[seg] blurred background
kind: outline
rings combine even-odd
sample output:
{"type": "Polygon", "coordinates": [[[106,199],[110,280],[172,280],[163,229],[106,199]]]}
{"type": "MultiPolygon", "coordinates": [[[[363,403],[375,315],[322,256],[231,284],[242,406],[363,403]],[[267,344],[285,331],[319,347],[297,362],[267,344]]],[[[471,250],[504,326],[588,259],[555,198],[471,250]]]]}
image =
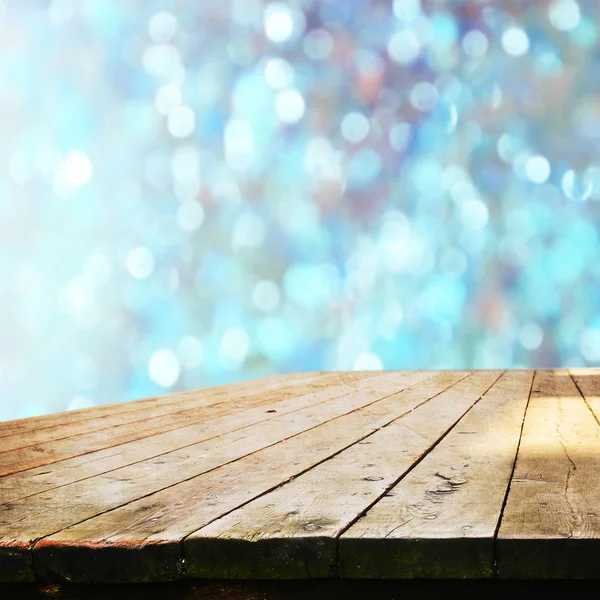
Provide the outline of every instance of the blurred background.
{"type": "Polygon", "coordinates": [[[600,3],[595,0],[516,1],[466,0],[51,0],[0,1],[0,421],[223,384],[288,372],[315,370],[534,368],[593,366],[600,362],[600,249],[597,230],[600,216],[600,3]]]}

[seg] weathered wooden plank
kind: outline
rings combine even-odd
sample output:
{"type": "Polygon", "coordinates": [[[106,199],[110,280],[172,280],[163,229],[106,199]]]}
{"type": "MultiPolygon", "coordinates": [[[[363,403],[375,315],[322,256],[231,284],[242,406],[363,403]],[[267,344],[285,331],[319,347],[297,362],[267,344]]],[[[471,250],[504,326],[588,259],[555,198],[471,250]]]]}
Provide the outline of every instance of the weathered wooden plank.
{"type": "Polygon", "coordinates": [[[203,398],[207,395],[217,398],[221,397],[242,396],[247,393],[252,393],[259,389],[267,389],[284,385],[291,385],[305,381],[329,380],[334,382],[341,376],[349,377],[351,375],[331,372],[301,372],[288,375],[277,375],[259,379],[174,393],[136,400],[127,401],[74,410],[55,413],[36,417],[0,422],[0,447],[2,442],[1,438],[19,433],[26,434],[45,428],[97,419],[101,417],[127,413],[134,411],[142,411],[154,406],[173,404],[191,398],[203,398]]]}
{"type": "MultiPolygon", "coordinates": [[[[482,578],[494,576],[494,538],[514,465],[522,426],[533,377],[532,370],[506,373],[419,464],[339,538],[340,577],[353,578],[482,578]]],[[[424,423],[419,426],[419,432],[435,425],[424,423]]]]}
{"type": "MultiPolygon", "coordinates": [[[[15,433],[31,431],[46,427],[98,418],[98,417],[141,409],[145,407],[171,401],[176,402],[191,395],[201,395],[206,392],[212,392],[229,387],[231,392],[242,392],[247,389],[251,389],[254,384],[262,385],[267,379],[275,381],[287,376],[279,375],[254,380],[238,382],[239,383],[215,386],[133,400],[118,402],[80,409],[65,411],[44,415],[0,422],[0,438],[15,433]]],[[[293,374],[301,378],[309,378],[323,373],[311,372],[293,374]]]]}
{"type": "Polygon", "coordinates": [[[319,420],[313,415],[303,415],[303,420],[310,417],[316,427],[297,429],[297,433],[280,431],[274,436],[274,429],[265,430],[263,434],[281,442],[257,452],[245,454],[241,459],[152,495],[64,530],[38,543],[36,547],[36,567],[41,577],[57,577],[61,573],[78,580],[102,580],[115,574],[112,550],[117,547],[130,549],[129,560],[121,556],[118,563],[127,569],[119,576],[128,580],[155,578],[160,567],[160,579],[181,577],[181,560],[173,562],[174,552],[180,552],[180,540],[184,535],[205,524],[204,517],[215,518],[311,467],[371,432],[421,401],[421,396],[404,401],[395,392],[430,376],[422,373],[403,378],[403,382],[394,375],[384,393],[395,395],[381,400],[384,390],[381,386],[373,394],[358,390],[354,395],[319,406],[319,420]],[[144,564],[140,551],[140,540],[147,544],[152,543],[163,549],[164,554],[157,565],[144,564]],[[82,560],[81,540],[94,545],[94,556],[104,556],[95,562],[95,567],[84,572],[77,566],[82,560]],[[327,413],[327,421],[322,420],[327,413]]]}
{"type": "MultiPolygon", "coordinates": [[[[184,396],[174,393],[175,399],[168,396],[151,406],[146,406],[141,409],[135,407],[136,401],[130,402],[131,410],[114,414],[110,414],[70,423],[59,423],[52,426],[44,426],[23,432],[19,432],[4,436],[0,438],[0,456],[8,451],[36,446],[41,446],[46,442],[63,439],[68,437],[107,429],[119,425],[124,425],[131,423],[132,428],[136,428],[145,421],[160,416],[181,413],[187,410],[221,403],[235,397],[239,400],[256,397],[264,393],[282,388],[293,391],[297,389],[326,384],[329,378],[325,377],[323,383],[312,379],[296,380],[289,383],[284,378],[278,382],[266,381],[263,386],[257,384],[251,388],[241,388],[238,393],[218,388],[184,396]]],[[[58,419],[57,415],[48,415],[54,419],[58,419]]]]}
{"type": "Polygon", "coordinates": [[[587,368],[583,369],[568,369],[568,371],[586,402],[594,414],[597,420],[600,420],[600,368],[587,368]]]}
{"type": "Polygon", "coordinates": [[[38,438],[36,433],[21,434],[7,437],[0,441],[12,440],[15,445],[27,443],[26,447],[0,452],[0,476],[8,475],[29,469],[45,466],[69,458],[152,436],[221,415],[243,410],[248,407],[267,404],[273,400],[300,395],[315,390],[327,389],[329,382],[320,380],[314,381],[308,380],[279,388],[275,385],[236,397],[229,398],[221,393],[217,398],[210,396],[195,398],[166,406],[157,406],[149,409],[98,419],[98,425],[95,420],[41,430],[40,435],[66,435],[64,437],[42,443],[28,444],[30,440],[38,438]],[[62,434],[54,433],[60,429],[62,434]],[[67,437],[67,431],[72,432],[67,437]]]}
{"type": "Polygon", "coordinates": [[[423,457],[446,431],[452,427],[490,387],[501,373],[477,373],[457,383],[457,375],[445,373],[410,391],[416,397],[431,399],[288,483],[264,495],[193,533],[185,539],[185,555],[188,576],[201,578],[266,579],[278,578],[289,579],[338,577],[337,536],[389,489],[415,462],[423,457]]]}
{"type": "Polygon", "coordinates": [[[500,578],[596,578],[600,576],[600,524],[600,427],[566,370],[562,369],[553,371],[536,371],[531,398],[525,420],[516,466],[496,542],[496,558],[500,578]]]}
{"type": "Polygon", "coordinates": [[[370,372],[371,376],[339,377],[340,385],[327,385],[320,381],[301,387],[278,389],[257,393],[251,401],[249,395],[241,401],[235,399],[194,411],[194,419],[185,416],[185,426],[166,431],[161,421],[155,425],[155,435],[147,423],[141,439],[128,428],[121,432],[119,427],[112,428],[111,447],[94,452],[92,443],[104,440],[87,435],[71,439],[68,443],[62,442],[53,457],[70,450],[78,453],[82,447],[86,452],[65,460],[0,477],[0,504],[24,498],[135,463],[162,455],[221,435],[236,430],[348,394],[378,379],[380,374],[370,372]],[[318,391],[304,393],[312,387],[318,391]]]}
{"type": "MultiPolygon", "coordinates": [[[[160,496],[148,503],[151,494],[163,490],[168,512],[175,514],[174,505],[181,506],[186,492],[186,480],[195,478],[191,488],[205,490],[205,483],[197,477],[214,469],[208,480],[213,486],[234,476],[245,479],[249,470],[257,470],[257,459],[264,455],[258,451],[285,439],[283,446],[288,469],[295,473],[297,465],[307,458],[294,454],[294,450],[301,446],[305,455],[330,452],[327,445],[317,445],[320,436],[314,433],[323,423],[326,431],[332,432],[332,426],[327,427],[328,422],[349,413],[356,422],[358,409],[410,385],[434,376],[436,372],[402,372],[379,376],[375,383],[336,400],[322,403],[317,410],[312,406],[217,438],[104,474],[97,477],[62,487],[10,505],[4,505],[0,511],[0,541],[25,543],[30,548],[36,540],[59,531],[63,528],[108,511],[104,516],[113,515],[119,516],[114,509],[142,497],[143,506],[131,509],[138,516],[145,513],[151,520],[150,507],[165,509],[160,496]],[[225,463],[236,461],[243,457],[247,459],[229,473],[231,467],[225,463]],[[185,486],[178,490],[177,484],[185,486]]],[[[44,554],[49,561],[48,570],[53,570],[52,556],[60,549],[69,552],[67,532],[65,539],[46,542],[44,554]]],[[[170,567],[177,574],[178,565],[165,562],[163,568],[157,564],[154,575],[160,579],[170,567]]],[[[22,549],[20,556],[29,569],[25,578],[31,573],[31,553],[22,549]]],[[[363,428],[368,430],[371,425],[368,410],[358,416],[363,428]]],[[[221,515],[223,509],[208,496],[207,507],[221,515]]],[[[4,569],[0,551],[0,575],[4,577],[14,576],[4,569]]],[[[101,549],[102,544],[94,544],[91,555],[95,556],[101,549]]],[[[161,544],[149,538],[144,544],[151,544],[160,550],[161,544]]],[[[277,480],[282,475],[273,469],[274,476],[277,480]]],[[[349,432],[338,433],[347,440],[349,432]]],[[[113,546],[132,545],[108,542],[113,546]]],[[[333,431],[340,427],[335,421],[333,431]]],[[[167,547],[165,561],[170,551],[167,547]]],[[[148,555],[153,555],[154,547],[148,555]]]]}
{"type": "Polygon", "coordinates": [[[258,388],[273,386],[290,385],[295,383],[309,380],[314,381],[331,381],[332,384],[345,383],[353,385],[373,376],[389,373],[389,371],[323,371],[297,372],[289,374],[281,374],[233,383],[172,393],[135,400],[117,402],[91,407],[54,413],[35,417],[30,417],[0,422],[0,438],[15,433],[31,431],[46,427],[98,418],[102,416],[137,410],[160,403],[168,403],[186,399],[191,396],[199,397],[206,393],[229,396],[242,396],[247,392],[253,393],[258,388]]]}

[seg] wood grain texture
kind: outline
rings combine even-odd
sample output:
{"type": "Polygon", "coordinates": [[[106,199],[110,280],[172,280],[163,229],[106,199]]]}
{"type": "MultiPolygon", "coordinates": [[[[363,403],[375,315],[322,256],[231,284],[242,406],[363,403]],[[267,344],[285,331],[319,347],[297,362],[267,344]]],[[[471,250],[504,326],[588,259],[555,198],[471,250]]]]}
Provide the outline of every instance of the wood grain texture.
{"type": "Polygon", "coordinates": [[[229,397],[255,391],[257,386],[264,387],[281,385],[282,382],[291,383],[307,380],[328,379],[334,380],[340,374],[327,372],[304,372],[291,375],[279,375],[248,381],[163,395],[131,401],[127,401],[68,411],[54,413],[47,415],[0,422],[0,438],[17,433],[26,433],[44,428],[97,419],[101,417],[131,412],[140,410],[157,405],[175,404],[190,397],[202,397],[206,394],[229,397]]]}
{"type": "Polygon", "coordinates": [[[494,538],[514,465],[533,374],[526,372],[506,372],[422,461],[417,465],[361,518],[341,536],[339,542],[340,576],[352,578],[481,578],[494,576],[494,538]]]}
{"type": "Polygon", "coordinates": [[[414,373],[407,376],[392,376],[385,387],[382,382],[370,391],[362,390],[321,407],[317,419],[315,413],[300,415],[304,425],[286,431],[283,421],[278,429],[265,429],[262,434],[280,442],[253,453],[245,452],[243,457],[212,471],[136,501],[67,529],[38,543],[34,549],[36,566],[41,572],[54,577],[61,573],[77,581],[96,581],[118,576],[129,581],[145,580],[158,574],[139,561],[140,540],[145,544],[155,544],[163,550],[160,579],[181,577],[182,557],[180,543],[183,537],[201,526],[310,468],[359,439],[412,406],[395,399],[397,395],[381,400],[382,396],[389,396],[411,384],[430,378],[434,374],[414,373]],[[79,565],[89,563],[82,559],[82,543],[93,544],[97,555],[99,547],[103,555],[94,564],[94,570],[81,571],[79,565]],[[121,555],[117,557],[113,549],[130,547],[129,560],[121,555]],[[116,564],[123,568],[115,573],[116,564]],[[305,427],[311,420],[314,427],[305,427]]]}
{"type": "Polygon", "coordinates": [[[192,409],[216,405],[235,398],[242,400],[254,398],[263,393],[283,388],[291,392],[304,386],[309,388],[331,378],[324,376],[312,378],[301,378],[290,381],[285,379],[278,382],[269,379],[250,387],[237,389],[237,392],[214,388],[194,394],[177,394],[175,399],[168,396],[150,406],[135,406],[145,401],[131,401],[129,411],[99,416],[89,419],[68,423],[62,422],[49,426],[48,422],[61,418],[50,414],[47,422],[27,431],[26,436],[22,431],[0,437],[0,454],[13,450],[34,446],[43,447],[44,442],[59,440],[72,436],[85,434],[128,424],[134,429],[154,417],[169,415],[178,415],[192,409]]]}
{"type": "Polygon", "coordinates": [[[596,419],[600,421],[600,368],[588,368],[584,369],[569,369],[568,372],[571,376],[574,382],[585,401],[595,415],[596,419]]]}
{"type": "MultiPolygon", "coordinates": [[[[178,514],[177,508],[186,505],[180,500],[192,494],[189,490],[204,491],[206,485],[199,475],[213,471],[209,476],[213,486],[228,481],[224,471],[232,470],[238,478],[246,478],[248,469],[260,468],[260,450],[285,440],[284,448],[295,447],[298,439],[315,441],[314,430],[319,426],[376,401],[384,395],[391,394],[413,383],[432,377],[436,372],[383,373],[373,384],[354,390],[350,395],[322,403],[318,410],[311,406],[204,442],[92,478],[46,492],[4,507],[0,514],[0,540],[19,541],[31,546],[36,540],[53,534],[70,525],[83,521],[79,529],[62,531],[62,541],[42,543],[48,565],[52,564],[51,555],[58,547],[69,549],[69,536],[73,535],[78,540],[86,536],[85,520],[105,512],[92,527],[101,526],[104,521],[118,530],[131,524],[126,520],[131,512],[134,516],[133,521],[137,523],[144,521],[150,528],[161,524],[151,521],[160,512],[166,512],[165,519],[178,514]],[[233,469],[227,463],[240,461],[233,469]],[[147,516],[148,520],[140,519],[141,515],[147,516]],[[162,495],[155,496],[162,489],[162,495]]],[[[148,555],[152,555],[161,550],[160,536],[147,535],[143,544],[156,546],[148,555]]],[[[222,508],[209,496],[206,500],[208,508],[220,516],[222,508]]],[[[285,466],[293,471],[300,458],[291,453],[285,466]]],[[[166,548],[165,562],[177,576],[179,566],[168,562],[171,549],[166,548]]],[[[136,551],[140,546],[140,536],[134,533],[136,551]]],[[[102,544],[93,543],[90,548],[98,552],[102,544]]],[[[315,451],[309,443],[303,452],[315,451]]],[[[369,422],[364,420],[362,427],[368,430],[369,422]]],[[[202,508],[195,503],[191,506],[194,511],[202,508]]],[[[322,446],[317,449],[323,453],[328,449],[322,446]]],[[[116,543],[108,542],[113,546],[121,544],[117,538],[116,543]]],[[[179,524],[187,528],[188,524],[183,521],[179,524]]],[[[0,574],[5,574],[0,563],[0,574]]],[[[81,544],[82,553],[87,549],[81,544]]],[[[133,547],[126,542],[121,545],[133,547]]]]}
{"type": "Polygon", "coordinates": [[[190,397],[201,397],[207,393],[228,398],[254,392],[260,388],[291,386],[302,381],[323,382],[327,381],[333,384],[344,383],[351,385],[357,384],[367,378],[388,373],[389,371],[324,371],[298,372],[290,374],[281,374],[233,383],[173,393],[136,400],[118,402],[80,409],[58,412],[46,415],[25,418],[0,422],[0,438],[17,433],[23,433],[53,426],[85,421],[108,415],[118,414],[135,410],[139,410],[159,404],[171,403],[175,404],[190,397]]]}
{"type": "Polygon", "coordinates": [[[466,578],[509,583],[509,579],[600,578],[600,369],[558,369],[554,370],[344,372],[295,374],[140,401],[137,407],[112,405],[57,415],[0,424],[0,473],[12,470],[6,458],[21,456],[20,471],[0,476],[0,583],[9,581],[32,582],[130,583],[223,578],[240,581],[288,580],[371,582],[379,578],[430,581],[466,578]],[[33,452],[39,454],[43,463],[29,463],[33,452]]]}
{"type": "Polygon", "coordinates": [[[158,405],[144,409],[61,426],[49,427],[23,434],[14,434],[0,439],[0,476],[50,464],[68,458],[151,436],[209,418],[212,411],[218,412],[224,408],[230,412],[232,408],[232,400],[236,399],[238,410],[262,402],[266,396],[275,390],[290,396],[314,389],[322,389],[328,382],[308,380],[285,386],[285,390],[278,390],[277,384],[268,383],[263,387],[257,385],[254,391],[237,397],[228,397],[221,391],[187,399],[158,405]]]}
{"type": "Polygon", "coordinates": [[[528,410],[526,416],[516,466],[498,535],[496,553],[500,577],[521,578],[596,578],[600,576],[600,548],[598,540],[600,532],[600,429],[596,420],[567,371],[537,371],[528,410]]]}
{"type": "Polygon", "coordinates": [[[234,394],[230,400],[194,410],[194,418],[187,414],[180,427],[169,430],[174,424],[167,426],[159,422],[133,433],[134,441],[128,441],[132,435],[131,428],[113,428],[110,447],[95,452],[89,435],[76,437],[60,445],[64,454],[66,444],[76,453],[74,457],[0,477],[0,503],[11,502],[152,458],[264,421],[342,396],[382,376],[371,372],[371,375],[358,378],[336,378],[329,382],[316,377],[313,383],[305,382],[301,385],[284,386],[262,390],[245,396],[239,400],[234,394]],[[336,381],[345,383],[332,384],[336,381]]]}
{"type": "Polygon", "coordinates": [[[273,579],[337,577],[337,537],[345,528],[389,489],[468,410],[499,376],[499,372],[473,375],[464,379],[464,373],[445,373],[403,393],[404,399],[414,398],[420,405],[288,483],[213,522],[185,539],[185,552],[188,576],[203,578],[273,579]]]}

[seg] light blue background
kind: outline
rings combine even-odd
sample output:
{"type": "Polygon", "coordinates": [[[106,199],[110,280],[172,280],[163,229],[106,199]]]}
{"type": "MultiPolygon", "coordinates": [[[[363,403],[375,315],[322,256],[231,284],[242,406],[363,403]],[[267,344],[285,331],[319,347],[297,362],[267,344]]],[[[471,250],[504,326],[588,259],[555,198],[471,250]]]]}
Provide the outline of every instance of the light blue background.
{"type": "Polygon", "coordinates": [[[284,2],[237,1],[24,0],[0,2],[0,267],[0,420],[12,419],[303,370],[571,367],[596,365],[600,358],[599,248],[600,166],[600,54],[597,1],[561,0],[550,2],[303,0],[284,2]]]}

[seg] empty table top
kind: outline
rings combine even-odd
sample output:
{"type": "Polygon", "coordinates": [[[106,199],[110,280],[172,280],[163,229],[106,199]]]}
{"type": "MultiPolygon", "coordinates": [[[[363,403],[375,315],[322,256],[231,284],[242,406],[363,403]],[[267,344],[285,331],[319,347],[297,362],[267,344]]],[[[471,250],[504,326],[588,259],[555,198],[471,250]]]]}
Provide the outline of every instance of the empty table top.
{"type": "Polygon", "coordinates": [[[556,370],[384,371],[296,373],[159,397],[0,423],[0,582],[30,581],[98,583],[223,579],[591,578],[600,576],[600,369],[560,369],[556,370]]]}

